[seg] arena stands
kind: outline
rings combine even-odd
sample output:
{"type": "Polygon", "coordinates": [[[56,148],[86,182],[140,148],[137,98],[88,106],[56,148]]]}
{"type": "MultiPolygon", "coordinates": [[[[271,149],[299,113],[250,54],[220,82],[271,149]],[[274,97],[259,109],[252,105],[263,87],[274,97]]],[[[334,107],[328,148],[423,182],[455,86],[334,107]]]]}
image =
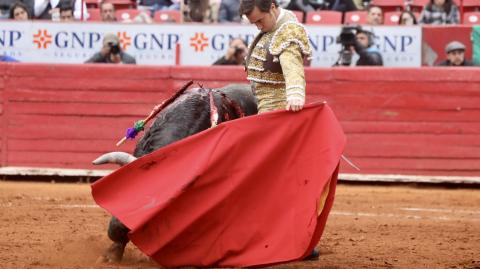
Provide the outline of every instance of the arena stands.
{"type": "Polygon", "coordinates": [[[324,11],[316,11],[308,12],[307,15],[306,20],[306,24],[316,25],[329,24],[342,24],[342,13],[337,11],[333,11],[328,10],[324,11]]]}
{"type": "MultiPolygon", "coordinates": [[[[418,21],[418,16],[429,0],[372,0],[370,1],[364,1],[364,6],[356,10],[328,10],[328,5],[321,5],[320,9],[307,12],[296,10],[292,10],[295,14],[300,22],[312,25],[320,25],[345,24],[354,25],[366,23],[366,14],[367,5],[374,5],[381,8],[385,16],[385,25],[394,25],[398,24],[399,14],[404,10],[413,12],[416,16],[418,21]]],[[[179,0],[173,0],[171,6],[141,6],[142,10],[149,14],[153,22],[158,23],[170,22],[177,23],[192,21],[187,18],[189,16],[188,5],[184,4],[180,4],[179,0]],[[186,18],[181,17],[186,15],[186,18]]],[[[101,3],[109,2],[113,4],[115,8],[118,21],[130,20],[137,16],[140,12],[137,11],[137,1],[133,0],[83,0],[90,14],[89,21],[100,21],[99,8],[101,3]]],[[[480,12],[480,0],[454,0],[454,2],[459,8],[463,21],[468,25],[473,25],[477,24],[478,12],[480,12]]],[[[218,7],[215,6],[222,0],[207,0],[211,2],[206,12],[215,24],[215,18],[219,17],[213,13],[218,13],[218,7]]]]}
{"type": "Polygon", "coordinates": [[[374,0],[370,3],[379,7],[382,8],[383,12],[398,11],[399,11],[403,10],[406,3],[404,0],[374,0]]]}
{"type": "Polygon", "coordinates": [[[367,11],[347,11],[349,12],[345,12],[344,20],[344,24],[348,24],[352,25],[359,24],[365,24],[366,22],[367,15],[367,11]]]}

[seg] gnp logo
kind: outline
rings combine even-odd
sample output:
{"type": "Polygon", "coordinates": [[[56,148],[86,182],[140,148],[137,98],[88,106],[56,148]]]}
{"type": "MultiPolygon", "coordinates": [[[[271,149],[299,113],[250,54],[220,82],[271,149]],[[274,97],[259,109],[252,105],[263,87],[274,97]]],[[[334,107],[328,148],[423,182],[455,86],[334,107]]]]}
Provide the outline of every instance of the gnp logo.
{"type": "Polygon", "coordinates": [[[190,38],[190,46],[192,46],[195,50],[197,52],[203,52],[206,47],[208,47],[209,43],[209,41],[207,37],[206,37],[204,33],[197,33],[199,32],[195,33],[194,37],[190,38]]]}
{"type": "Polygon", "coordinates": [[[127,50],[127,49],[132,43],[132,38],[129,36],[128,36],[126,32],[118,32],[117,35],[120,41],[121,46],[123,51],[127,50]]]}
{"type": "Polygon", "coordinates": [[[39,29],[37,33],[33,35],[33,43],[36,44],[38,49],[47,49],[47,48],[52,42],[52,36],[48,32],[46,29],[39,29]]]}

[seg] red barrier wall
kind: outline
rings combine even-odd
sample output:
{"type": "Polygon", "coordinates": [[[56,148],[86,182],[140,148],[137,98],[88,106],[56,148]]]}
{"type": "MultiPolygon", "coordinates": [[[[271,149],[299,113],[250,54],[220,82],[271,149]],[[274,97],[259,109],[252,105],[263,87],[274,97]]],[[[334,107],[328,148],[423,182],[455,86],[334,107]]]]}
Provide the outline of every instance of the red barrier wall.
{"type": "MultiPolygon", "coordinates": [[[[169,96],[185,82],[192,79],[210,87],[217,87],[233,82],[246,82],[243,70],[238,67],[141,67],[137,66],[0,64],[0,96],[1,166],[61,167],[66,168],[96,168],[89,163],[100,154],[114,150],[133,151],[133,141],[116,149],[115,144],[133,122],[146,116],[153,106],[169,96]]],[[[361,173],[418,174],[480,176],[479,134],[480,130],[480,68],[436,68],[402,69],[380,68],[336,68],[332,69],[308,69],[306,74],[308,82],[308,102],[327,100],[341,122],[348,139],[345,155],[362,168],[361,173]]],[[[341,172],[356,172],[344,164],[341,172]]]]}

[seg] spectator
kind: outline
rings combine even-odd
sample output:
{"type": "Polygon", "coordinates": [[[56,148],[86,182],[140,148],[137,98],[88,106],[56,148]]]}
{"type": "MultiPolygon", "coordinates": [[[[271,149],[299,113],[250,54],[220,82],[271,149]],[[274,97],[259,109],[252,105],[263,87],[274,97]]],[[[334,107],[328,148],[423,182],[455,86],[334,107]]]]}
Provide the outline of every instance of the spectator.
{"type": "Polygon", "coordinates": [[[371,5],[370,5],[367,10],[368,11],[366,20],[366,24],[369,25],[383,25],[383,20],[384,20],[383,16],[383,12],[381,8],[379,6],[371,5]]]}
{"type": "Polygon", "coordinates": [[[225,55],[216,61],[213,65],[243,65],[247,52],[247,46],[245,42],[241,38],[238,38],[234,39],[230,42],[229,47],[225,55]]]}
{"type": "Polygon", "coordinates": [[[198,22],[208,22],[210,21],[209,6],[209,0],[188,0],[188,13],[189,17],[187,21],[198,22]]]}
{"type": "Polygon", "coordinates": [[[116,22],[117,20],[115,14],[115,8],[113,4],[108,2],[101,2],[100,7],[100,15],[103,22],[116,22]]]}
{"type": "Polygon", "coordinates": [[[356,41],[354,46],[355,52],[360,56],[356,63],[356,66],[383,66],[383,60],[382,56],[379,51],[374,44],[374,34],[368,30],[359,29],[356,34],[356,41]]]}
{"type": "Polygon", "coordinates": [[[431,0],[423,9],[420,18],[420,24],[458,24],[460,20],[459,10],[457,6],[450,0],[431,0]]]}
{"type": "Polygon", "coordinates": [[[241,0],[221,0],[221,2],[219,10],[218,21],[221,22],[240,22],[241,20],[239,13],[240,1],[241,0]]]}
{"type": "Polygon", "coordinates": [[[138,4],[137,9],[145,11],[149,11],[150,15],[153,17],[155,12],[159,10],[179,10],[180,8],[180,2],[177,0],[139,0],[138,4]]]}
{"type": "Polygon", "coordinates": [[[100,52],[95,53],[92,57],[84,63],[104,63],[121,64],[119,63],[128,64],[136,64],[135,58],[128,54],[122,51],[120,41],[117,35],[109,33],[104,36],[103,42],[103,46],[100,52]]]}
{"type": "Polygon", "coordinates": [[[27,6],[21,2],[16,2],[10,7],[10,11],[9,18],[15,20],[21,20],[19,21],[26,20],[30,20],[31,18],[31,14],[27,6]]]}
{"type": "Polygon", "coordinates": [[[317,5],[314,2],[312,6],[312,2],[308,0],[290,0],[290,1],[287,6],[286,9],[296,11],[300,11],[304,13],[310,12],[316,10],[318,7],[313,5],[317,5]]]}
{"type": "Polygon", "coordinates": [[[74,21],[73,8],[69,3],[63,2],[59,4],[60,17],[60,21],[74,21]]]}
{"type": "Polygon", "coordinates": [[[417,23],[417,21],[415,15],[410,11],[405,10],[405,11],[402,12],[399,17],[399,25],[405,25],[407,26],[412,25],[416,25],[417,23]]]}
{"type": "Polygon", "coordinates": [[[465,60],[465,49],[466,49],[465,45],[460,42],[456,41],[453,41],[446,45],[445,51],[447,55],[447,59],[439,63],[438,66],[473,66],[473,63],[471,61],[465,60]]]}
{"type": "Polygon", "coordinates": [[[353,0],[326,0],[326,1],[328,4],[329,9],[337,11],[345,12],[348,11],[358,10],[358,8],[353,0]]]}
{"type": "Polygon", "coordinates": [[[34,17],[38,19],[50,19],[56,21],[60,21],[60,5],[69,5],[73,7],[73,12],[75,20],[87,20],[89,16],[85,2],[81,0],[73,0],[73,3],[69,0],[34,0],[34,17]]]}

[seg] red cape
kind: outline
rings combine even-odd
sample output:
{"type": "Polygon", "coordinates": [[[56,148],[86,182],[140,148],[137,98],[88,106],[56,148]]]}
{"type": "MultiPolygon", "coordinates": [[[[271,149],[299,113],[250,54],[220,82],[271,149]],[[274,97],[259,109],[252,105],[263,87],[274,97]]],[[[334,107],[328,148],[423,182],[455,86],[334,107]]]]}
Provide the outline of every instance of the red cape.
{"type": "Polygon", "coordinates": [[[333,202],[339,162],[346,140],[344,133],[330,108],[323,104],[308,106],[300,112],[278,111],[244,118],[225,123],[160,149],[125,166],[92,185],[92,193],[96,202],[131,229],[129,236],[135,245],[161,265],[166,267],[187,266],[230,266],[241,267],[276,263],[300,259],[309,254],[319,241],[333,202]],[[316,205],[325,186],[331,188],[322,212],[318,217],[316,205]]]}

